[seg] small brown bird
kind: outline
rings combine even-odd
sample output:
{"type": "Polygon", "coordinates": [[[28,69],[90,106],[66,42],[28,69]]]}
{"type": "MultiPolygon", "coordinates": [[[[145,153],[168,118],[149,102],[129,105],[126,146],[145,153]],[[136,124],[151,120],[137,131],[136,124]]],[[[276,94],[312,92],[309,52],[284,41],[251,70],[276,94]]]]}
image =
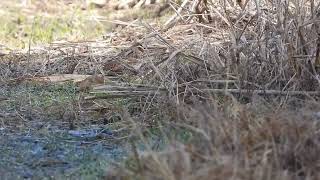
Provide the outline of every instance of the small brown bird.
{"type": "Polygon", "coordinates": [[[82,81],[78,84],[80,91],[87,91],[91,89],[94,85],[103,84],[105,83],[105,79],[103,75],[95,75],[88,77],[82,81]]]}

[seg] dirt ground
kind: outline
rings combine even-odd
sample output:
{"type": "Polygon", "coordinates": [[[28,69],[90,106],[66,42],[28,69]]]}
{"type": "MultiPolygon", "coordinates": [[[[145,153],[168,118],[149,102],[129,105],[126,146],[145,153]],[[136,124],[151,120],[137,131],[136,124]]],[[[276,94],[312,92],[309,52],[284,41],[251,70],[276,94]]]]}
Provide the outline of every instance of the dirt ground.
{"type": "MultiPolygon", "coordinates": [[[[61,1],[49,1],[45,4],[34,2],[24,7],[19,1],[1,1],[0,6],[1,21],[0,36],[0,51],[3,56],[3,60],[8,62],[1,64],[2,72],[0,94],[0,137],[0,170],[1,179],[41,179],[45,178],[50,179],[100,179],[104,177],[109,165],[123,161],[128,154],[127,140],[118,140],[122,136],[117,132],[113,132],[116,128],[108,123],[112,121],[112,112],[106,116],[98,110],[87,113],[87,109],[81,110],[72,107],[80,103],[79,97],[84,93],[79,91],[79,87],[71,83],[63,84],[35,82],[32,78],[36,72],[20,63],[18,59],[26,56],[19,56],[8,61],[8,53],[28,50],[27,44],[32,43],[32,48],[39,47],[53,41],[85,41],[89,39],[101,39],[112,30],[114,25],[89,19],[93,16],[100,16],[106,20],[120,19],[114,13],[111,18],[105,9],[82,9],[83,4],[65,4],[61,1]],[[30,71],[29,75],[25,74],[24,70],[30,71]]],[[[56,73],[61,70],[53,69],[44,74],[56,73]]],[[[91,105],[85,105],[81,108],[90,107],[91,105]]]]}

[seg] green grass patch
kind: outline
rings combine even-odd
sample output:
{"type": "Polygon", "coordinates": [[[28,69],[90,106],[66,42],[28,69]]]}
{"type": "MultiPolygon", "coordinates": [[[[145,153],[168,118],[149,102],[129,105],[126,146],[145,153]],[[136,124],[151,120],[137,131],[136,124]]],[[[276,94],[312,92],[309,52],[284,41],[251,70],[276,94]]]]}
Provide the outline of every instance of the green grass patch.
{"type": "Polygon", "coordinates": [[[80,9],[80,7],[69,7],[67,6],[61,7],[65,9],[64,13],[59,12],[47,13],[37,10],[31,14],[26,13],[23,8],[12,5],[3,9],[2,14],[0,11],[0,19],[1,23],[0,32],[0,44],[3,44],[10,49],[23,48],[28,48],[29,44],[32,46],[49,43],[58,40],[68,40],[73,41],[94,39],[100,36],[102,36],[105,29],[104,25],[97,21],[92,20],[94,15],[93,11],[85,11],[80,9]]]}

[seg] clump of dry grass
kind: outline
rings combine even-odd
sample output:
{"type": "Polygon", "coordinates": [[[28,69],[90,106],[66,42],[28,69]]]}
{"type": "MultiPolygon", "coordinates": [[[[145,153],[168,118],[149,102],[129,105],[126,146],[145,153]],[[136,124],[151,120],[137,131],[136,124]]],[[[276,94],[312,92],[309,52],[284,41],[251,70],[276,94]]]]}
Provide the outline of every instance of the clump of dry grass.
{"type": "Polygon", "coordinates": [[[173,122],[168,122],[171,126],[178,127],[182,126],[193,132],[196,138],[188,143],[184,144],[174,141],[163,151],[159,152],[154,151],[137,153],[135,156],[135,166],[129,166],[125,168],[118,168],[110,170],[108,178],[129,179],[232,179],[312,179],[319,179],[319,164],[320,160],[318,154],[320,150],[319,133],[319,118],[315,118],[312,114],[306,114],[304,108],[296,112],[289,108],[285,108],[280,111],[275,111],[271,108],[274,104],[265,104],[257,100],[256,102],[245,106],[234,101],[232,106],[227,109],[213,102],[209,103],[200,103],[196,105],[187,105],[179,109],[180,118],[176,117],[173,119],[180,119],[173,122]]]}
{"type": "MultiPolygon", "coordinates": [[[[307,108],[305,103],[299,104],[300,100],[315,94],[309,92],[317,93],[319,89],[318,70],[318,27],[317,16],[320,6],[314,2],[297,1],[293,2],[278,1],[276,2],[263,2],[256,4],[249,2],[244,10],[214,2],[208,3],[210,15],[214,18],[210,25],[196,24],[189,24],[185,30],[178,26],[162,35],[155,30],[150,28],[158,36],[154,37],[167,46],[169,52],[164,60],[153,60],[146,63],[143,70],[147,70],[144,77],[149,84],[156,83],[167,89],[169,97],[174,100],[170,121],[166,123],[172,126],[182,126],[190,129],[197,136],[196,140],[185,144],[173,141],[167,149],[161,152],[138,153],[134,154],[136,166],[112,169],[108,178],[131,179],[279,179],[319,179],[319,159],[317,155],[320,149],[319,138],[319,118],[313,113],[306,112],[318,112],[319,105],[317,101],[307,108]],[[252,91],[265,96],[266,102],[259,102],[259,96],[250,96],[252,91]],[[176,32],[183,32],[181,38],[176,32]],[[204,33],[208,31],[216,35],[204,33]]],[[[181,18],[183,11],[179,11],[181,18]]],[[[149,47],[146,43],[143,47],[149,47]]]]}

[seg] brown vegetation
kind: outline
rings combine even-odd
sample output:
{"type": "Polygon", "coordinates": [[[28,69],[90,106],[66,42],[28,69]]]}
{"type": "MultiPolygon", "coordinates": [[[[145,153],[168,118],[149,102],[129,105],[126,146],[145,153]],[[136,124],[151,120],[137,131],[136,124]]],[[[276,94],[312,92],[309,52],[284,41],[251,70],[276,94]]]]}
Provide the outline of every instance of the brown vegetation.
{"type": "MultiPolygon", "coordinates": [[[[148,150],[140,151],[132,141],[132,153],[125,164],[121,163],[109,169],[105,179],[195,179],[280,180],[316,180],[320,178],[320,154],[319,119],[320,106],[318,101],[319,95],[319,2],[302,0],[294,1],[247,1],[239,7],[229,2],[186,0],[175,10],[176,14],[166,22],[163,27],[137,21],[125,23],[104,41],[77,43],[53,44],[44,51],[29,51],[27,55],[13,54],[2,56],[0,62],[1,82],[6,83],[18,82],[22,77],[29,78],[40,77],[56,74],[65,74],[71,65],[73,74],[102,74],[113,82],[96,87],[77,102],[82,113],[93,109],[93,104],[104,103],[115,97],[131,100],[119,108],[99,106],[102,118],[109,115],[110,111],[118,111],[120,116],[118,132],[125,129],[125,135],[119,139],[131,140],[137,138],[144,140],[148,150]],[[163,149],[155,151],[146,141],[146,134],[154,129],[159,130],[161,138],[168,140],[169,144],[163,149]],[[190,133],[192,137],[184,142],[180,141],[170,133],[169,129],[190,133]],[[83,52],[78,50],[86,46],[87,51],[83,52]],[[65,51],[78,53],[64,53],[65,51]],[[88,104],[92,106],[83,108],[88,104]]],[[[104,79],[98,79],[100,84],[104,79]]]]}

